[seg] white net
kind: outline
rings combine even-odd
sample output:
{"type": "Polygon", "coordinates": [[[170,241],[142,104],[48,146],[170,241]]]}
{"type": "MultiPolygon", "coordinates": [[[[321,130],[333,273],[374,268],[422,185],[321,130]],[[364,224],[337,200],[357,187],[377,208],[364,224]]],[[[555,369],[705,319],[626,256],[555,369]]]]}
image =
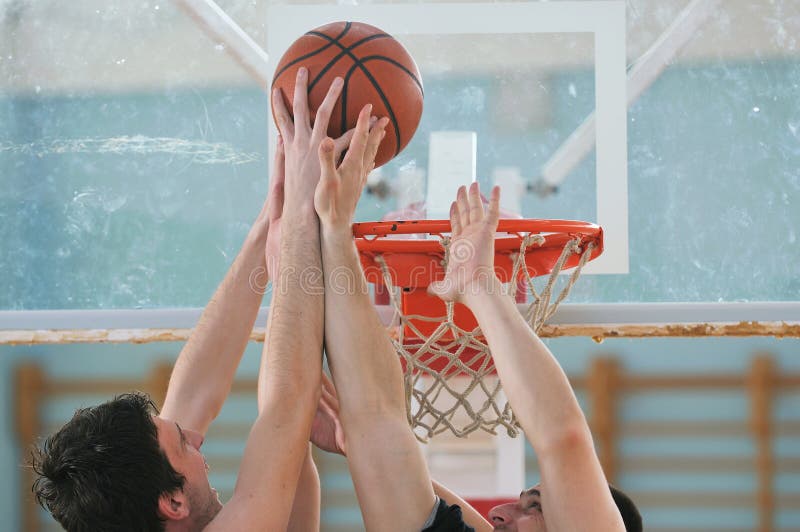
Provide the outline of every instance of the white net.
{"type": "MultiPolygon", "coordinates": [[[[458,437],[464,437],[479,429],[495,435],[498,427],[504,427],[510,436],[516,436],[519,431],[514,414],[502,391],[500,383],[496,377],[490,350],[480,329],[466,330],[458,326],[454,319],[454,303],[447,303],[445,315],[438,317],[403,314],[398,290],[393,286],[389,270],[382,256],[376,256],[376,262],[380,266],[394,312],[397,334],[393,336],[393,343],[403,363],[408,419],[419,439],[423,441],[448,430],[458,437]],[[422,333],[419,322],[439,323],[431,334],[422,333]]],[[[524,316],[534,332],[538,332],[541,327],[566,297],[579,276],[582,268],[592,255],[594,243],[581,246],[581,239],[576,237],[565,245],[543,288],[537,290],[529,270],[525,266],[525,255],[545,242],[544,237],[539,234],[522,237],[519,251],[512,254],[513,264],[512,282],[505,285],[507,296],[511,297],[517,279],[523,279],[531,298],[525,310],[524,316]],[[561,290],[556,289],[556,281],[568,259],[574,255],[579,255],[578,263],[561,290]]],[[[440,237],[446,256],[442,266],[446,268],[450,241],[448,237],[440,237]]]]}

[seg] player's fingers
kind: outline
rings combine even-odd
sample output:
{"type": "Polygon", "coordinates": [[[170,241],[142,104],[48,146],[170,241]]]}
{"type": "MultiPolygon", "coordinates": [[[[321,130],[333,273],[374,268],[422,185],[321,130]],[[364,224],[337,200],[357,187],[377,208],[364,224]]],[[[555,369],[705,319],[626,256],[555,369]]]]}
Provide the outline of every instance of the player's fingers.
{"type": "Polygon", "coordinates": [[[327,405],[330,405],[330,399],[332,395],[329,388],[329,384],[327,384],[323,379],[321,390],[320,402],[327,405]]]}
{"type": "Polygon", "coordinates": [[[339,403],[333,383],[331,382],[323,372],[323,379],[321,393],[321,404],[324,404],[334,415],[331,417],[337,417],[339,412],[339,403]]]}
{"type": "Polygon", "coordinates": [[[369,131],[367,139],[367,144],[362,158],[361,167],[361,180],[357,183],[359,191],[363,191],[368,180],[369,174],[375,169],[375,157],[377,153],[378,147],[385,133],[385,126],[389,119],[379,119],[371,115],[369,122],[369,131]]]}
{"type": "Polygon", "coordinates": [[[317,110],[314,122],[313,133],[317,138],[324,137],[327,133],[328,126],[333,109],[341,93],[343,82],[342,77],[336,77],[332,83],[321,105],[317,110]]]}
{"type": "Polygon", "coordinates": [[[458,203],[454,201],[451,205],[450,211],[451,233],[451,237],[454,238],[458,237],[461,233],[462,229],[460,218],[458,203]]]}
{"type": "Polygon", "coordinates": [[[335,149],[334,153],[335,155],[335,160],[339,161],[342,153],[348,148],[355,132],[355,128],[352,128],[339,137],[334,139],[335,149]]]}
{"type": "Polygon", "coordinates": [[[369,120],[372,109],[372,104],[367,104],[360,112],[351,143],[347,153],[343,161],[343,166],[352,166],[357,168],[361,167],[363,159],[364,152],[366,148],[369,134],[369,120]]]}
{"type": "Polygon", "coordinates": [[[325,404],[332,409],[332,411],[338,413],[339,409],[339,404],[338,399],[326,386],[322,390],[322,397],[325,404]]]}
{"type": "Polygon", "coordinates": [[[294,131],[293,121],[286,107],[282,92],[279,88],[274,88],[272,95],[272,101],[276,122],[281,136],[284,142],[292,143],[294,131]]]}
{"type": "Polygon", "coordinates": [[[323,396],[318,404],[318,410],[330,418],[335,418],[337,415],[337,413],[330,405],[323,396]]]}
{"type": "Polygon", "coordinates": [[[499,219],[500,201],[500,187],[496,185],[492,188],[489,204],[488,212],[487,217],[487,221],[493,228],[497,227],[499,219]]]}
{"type": "Polygon", "coordinates": [[[326,137],[320,144],[318,152],[321,170],[321,179],[330,179],[336,176],[335,146],[333,140],[328,137],[326,137]]]}
{"type": "Polygon", "coordinates": [[[449,284],[446,280],[444,281],[435,281],[428,285],[427,292],[430,295],[438,297],[445,301],[449,301],[453,298],[450,294],[449,284]]]}
{"type": "Polygon", "coordinates": [[[327,392],[330,394],[336,391],[333,383],[330,377],[323,371],[321,375],[322,379],[322,388],[323,392],[327,392]]]}
{"type": "Polygon", "coordinates": [[[369,168],[374,161],[381,143],[385,135],[385,129],[388,124],[389,120],[387,117],[383,117],[374,124],[369,134],[362,164],[364,168],[369,168]]]}
{"type": "Polygon", "coordinates": [[[375,169],[375,165],[374,161],[369,164],[370,165],[364,169],[361,185],[362,190],[363,190],[367,183],[370,173],[375,169]]]}
{"type": "Polygon", "coordinates": [[[367,147],[364,153],[362,161],[362,166],[367,166],[367,161],[369,149],[369,140],[371,137],[375,125],[379,118],[375,116],[370,116],[369,121],[369,132],[367,144],[367,147]]]}
{"type": "Polygon", "coordinates": [[[322,370],[321,377],[321,389],[324,390],[330,385],[330,377],[323,371],[322,370]]]}
{"type": "Polygon", "coordinates": [[[462,186],[458,188],[457,198],[458,208],[460,220],[462,228],[470,224],[470,214],[469,203],[467,197],[466,187],[462,186]]]}
{"type": "Polygon", "coordinates": [[[484,213],[482,200],[480,196],[479,186],[477,182],[472,182],[469,188],[468,198],[469,206],[469,217],[471,222],[473,223],[481,221],[484,217],[484,213]]]}
{"type": "Polygon", "coordinates": [[[300,67],[297,72],[293,101],[293,113],[296,129],[295,134],[301,134],[306,131],[309,127],[310,122],[307,98],[307,84],[308,72],[305,67],[300,67]]]}

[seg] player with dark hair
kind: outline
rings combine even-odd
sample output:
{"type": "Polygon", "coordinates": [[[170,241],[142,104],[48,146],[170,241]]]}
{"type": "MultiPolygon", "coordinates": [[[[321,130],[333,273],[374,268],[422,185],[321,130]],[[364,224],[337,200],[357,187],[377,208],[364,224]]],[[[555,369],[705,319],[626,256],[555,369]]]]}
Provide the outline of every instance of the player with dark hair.
{"type": "Polygon", "coordinates": [[[47,507],[62,525],[71,530],[111,529],[118,530],[158,530],[162,524],[158,516],[158,499],[161,494],[182,489],[187,479],[176,471],[159,445],[158,430],[155,419],[156,407],[146,395],[132,392],[95,407],[79,409],[64,427],[45,442],[38,455],[35,467],[39,476],[34,485],[34,491],[40,504],[47,507]],[[114,506],[125,500],[136,501],[131,505],[137,512],[117,511],[114,506]],[[148,474],[130,474],[133,469],[131,463],[148,474]],[[85,508],[95,508],[96,512],[87,512],[85,508]]]}
{"type": "MultiPolygon", "coordinates": [[[[34,487],[37,499],[68,532],[179,530],[310,530],[319,529],[319,479],[310,454],[309,434],[315,442],[320,423],[313,423],[320,399],[323,331],[323,304],[319,228],[312,197],[321,173],[317,151],[326,134],[328,120],[341,91],[341,79],[335,81],[315,115],[313,128],[306,99],[307,72],[300,68],[294,98],[294,123],[285,111],[278,119],[284,145],[279,143],[269,197],[226,276],[209,303],[174,367],[162,412],[158,413],[147,397],[140,394],[125,395],[93,408],[83,409],[34,453],[33,466],[38,475],[34,487]],[[261,271],[280,281],[274,290],[258,383],[258,415],[249,434],[232,498],[223,506],[208,479],[208,467],[200,450],[206,431],[223,406],[256,318],[263,292],[252,287],[253,274],[261,271]]],[[[349,146],[345,161],[361,171],[361,164],[373,164],[363,153],[375,154],[375,146],[349,144],[353,131],[324,144],[337,155],[349,146]]],[[[369,129],[369,110],[360,114],[356,133],[369,129]]]]}

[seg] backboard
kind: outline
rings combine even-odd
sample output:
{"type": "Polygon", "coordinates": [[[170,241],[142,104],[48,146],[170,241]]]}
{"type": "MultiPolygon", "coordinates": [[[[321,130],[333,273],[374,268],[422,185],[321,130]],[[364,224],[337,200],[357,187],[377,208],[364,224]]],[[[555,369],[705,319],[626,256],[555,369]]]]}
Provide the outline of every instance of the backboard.
{"type": "Polygon", "coordinates": [[[796,61],[796,48],[772,34],[767,22],[748,22],[748,14],[765,6],[723,4],[714,1],[662,3],[657,12],[626,8],[624,1],[493,4],[407,4],[348,6],[272,6],[269,39],[273,59],[307,27],[347,18],[372,23],[396,35],[418,61],[427,95],[420,129],[406,150],[372,177],[370,191],[359,204],[358,221],[377,220],[413,202],[423,202],[429,218],[444,217],[457,185],[477,179],[486,191],[492,183],[502,184],[504,208],[524,217],[582,219],[605,227],[605,255],[588,266],[570,301],[574,303],[709,303],[705,313],[724,312],[717,303],[796,301],[800,296],[795,239],[800,213],[792,207],[798,196],[798,126],[791,93],[797,81],[781,61],[796,61]],[[751,38],[754,48],[744,47],[726,34],[731,23],[751,38]],[[748,59],[768,55],[772,63],[755,66],[748,59]]]}
{"type": "MultiPolygon", "coordinates": [[[[428,218],[445,218],[458,185],[477,179],[485,185],[495,182],[505,185],[504,207],[526,217],[587,219],[603,224],[610,246],[587,270],[596,273],[628,273],[625,65],[624,4],[620,2],[564,2],[560,3],[467,4],[456,7],[463,16],[453,17],[454,6],[421,4],[354,6],[274,6],[270,11],[269,48],[284,51],[302,32],[338,19],[368,22],[396,36],[409,50],[419,65],[426,91],[423,120],[411,144],[394,161],[380,169],[380,179],[388,183],[388,202],[364,203],[357,218],[386,215],[380,210],[424,200],[428,218]],[[559,149],[582,123],[591,116],[607,134],[598,140],[597,155],[586,160],[587,153],[559,154],[559,149]],[[561,185],[565,168],[572,169],[581,166],[571,185],[561,185]],[[557,188],[557,197],[544,201],[557,188]],[[554,72],[565,73],[556,79],[554,72]]],[[[594,136],[595,125],[588,123],[589,136],[594,136]]]]}

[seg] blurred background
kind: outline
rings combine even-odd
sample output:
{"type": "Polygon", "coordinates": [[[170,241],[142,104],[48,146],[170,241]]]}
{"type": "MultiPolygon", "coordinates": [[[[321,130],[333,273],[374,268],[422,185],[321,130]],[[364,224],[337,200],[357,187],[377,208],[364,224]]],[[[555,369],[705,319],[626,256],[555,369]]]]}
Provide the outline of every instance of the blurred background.
{"type": "MultiPolygon", "coordinates": [[[[204,306],[235,256],[267,193],[269,168],[269,100],[263,89],[229,56],[226,45],[210,38],[172,1],[0,0],[0,310],[7,321],[41,310],[190,309],[204,306]]],[[[729,0],[719,3],[627,112],[628,273],[583,276],[568,303],[774,303],[774,321],[784,320],[777,302],[800,301],[800,53],[800,4],[794,0],[729,0]]],[[[800,530],[800,344],[796,338],[730,336],[721,338],[608,339],[599,344],[586,336],[546,340],[575,384],[592,423],[608,475],[640,504],[648,530],[800,530]]],[[[542,185],[542,167],[597,106],[595,40],[591,33],[555,33],[399,36],[419,65],[425,88],[425,108],[418,132],[406,150],[374,176],[358,207],[357,220],[376,220],[410,201],[425,199],[430,134],[439,131],[474,131],[477,137],[476,177],[485,186],[511,172],[521,215],[596,221],[597,174],[594,150],[577,164],[555,188],[542,185]]],[[[7,531],[53,529],[46,514],[32,508],[25,474],[26,445],[57,428],[78,406],[94,404],[135,386],[159,396],[181,343],[0,345],[0,509],[7,531]]],[[[250,344],[239,372],[240,383],[204,446],[212,468],[212,484],[226,497],[231,493],[247,426],[256,414],[253,387],[261,345],[250,344]]],[[[625,5],[627,64],[634,65],[691,3],[684,0],[630,0],[585,4],[625,5]]],[[[337,457],[317,455],[323,486],[323,531],[363,530],[346,465],[337,457]]],[[[258,0],[218,0],[218,5],[277,61],[283,51],[268,49],[270,11],[280,4],[258,0]]],[[[454,475],[480,451],[458,449],[432,466],[454,475]]],[[[534,485],[538,477],[532,450],[525,449],[525,482],[534,485]]],[[[291,2],[313,11],[315,3],[291,2]]]]}

